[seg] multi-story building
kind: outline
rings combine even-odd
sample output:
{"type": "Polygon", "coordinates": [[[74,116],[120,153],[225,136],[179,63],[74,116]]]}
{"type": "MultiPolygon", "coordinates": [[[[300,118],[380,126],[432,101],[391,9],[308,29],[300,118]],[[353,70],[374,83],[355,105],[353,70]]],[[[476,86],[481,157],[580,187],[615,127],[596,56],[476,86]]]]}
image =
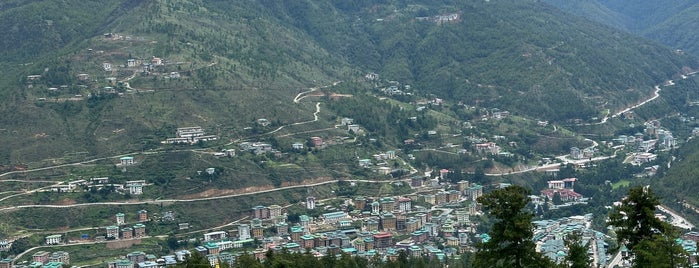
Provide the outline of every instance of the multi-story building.
{"type": "Polygon", "coordinates": [[[208,242],[204,244],[204,246],[207,250],[207,253],[210,255],[215,255],[219,253],[220,252],[220,248],[218,244],[212,242],[208,242]]]}
{"type": "Polygon", "coordinates": [[[381,233],[373,235],[374,241],[374,248],[387,248],[392,246],[393,244],[393,237],[391,233],[389,233],[383,232],[385,233],[381,233]]]}
{"type": "Polygon", "coordinates": [[[476,184],[475,184],[468,188],[469,197],[471,201],[477,201],[477,198],[483,195],[483,186],[476,184]]]}
{"type": "Polygon", "coordinates": [[[363,211],[365,208],[367,203],[366,198],[361,196],[357,196],[354,200],[354,206],[356,210],[363,211]]]}
{"type": "Polygon", "coordinates": [[[53,245],[60,244],[62,241],[62,235],[58,234],[54,234],[56,235],[50,235],[45,237],[45,241],[47,245],[53,245]]]}
{"type": "Polygon", "coordinates": [[[461,210],[456,210],[455,212],[457,220],[457,222],[459,225],[463,225],[469,223],[469,215],[468,211],[459,209],[461,210]]]}
{"type": "Polygon", "coordinates": [[[448,196],[446,192],[439,192],[435,194],[435,201],[437,205],[443,204],[448,202],[448,196]]]}
{"type": "Polygon", "coordinates": [[[106,229],[106,238],[110,239],[119,239],[119,227],[117,226],[107,226],[106,229]]]}
{"type": "Polygon", "coordinates": [[[143,224],[137,224],[133,226],[134,234],[134,238],[138,238],[145,237],[146,235],[146,226],[143,224]]]}
{"type": "Polygon", "coordinates": [[[371,210],[372,214],[377,214],[377,216],[380,212],[380,209],[381,207],[379,202],[375,201],[371,203],[371,210]]]}
{"type": "Polygon", "coordinates": [[[270,218],[274,218],[282,216],[282,207],[278,205],[272,205],[268,207],[269,212],[269,216],[270,218]]]}
{"type": "Polygon", "coordinates": [[[13,260],[8,258],[4,259],[0,259],[0,268],[12,268],[13,265],[12,264],[13,260]]]}
{"type": "Polygon", "coordinates": [[[410,212],[412,209],[412,202],[410,198],[405,197],[401,197],[398,202],[399,204],[399,211],[404,212],[410,212]]]}
{"type": "Polygon", "coordinates": [[[395,231],[397,228],[397,220],[395,216],[393,214],[389,213],[385,213],[380,217],[381,223],[381,229],[385,231],[395,231]]]}
{"type": "Polygon", "coordinates": [[[295,242],[300,242],[301,240],[301,236],[305,235],[304,234],[304,227],[302,226],[294,226],[292,227],[291,228],[291,240],[295,242]]]}
{"type": "Polygon", "coordinates": [[[435,205],[437,204],[436,197],[435,195],[431,194],[427,194],[423,196],[425,197],[424,198],[425,202],[430,204],[435,205]]]}
{"type": "Polygon", "coordinates": [[[370,219],[366,221],[365,226],[365,230],[371,232],[378,231],[379,229],[379,222],[373,219],[370,219]]]}
{"type": "Polygon", "coordinates": [[[308,196],[306,199],[306,208],[310,210],[315,209],[316,205],[315,198],[314,196],[308,196]]]}
{"type": "Polygon", "coordinates": [[[312,235],[304,235],[300,237],[301,241],[300,244],[302,248],[309,249],[311,249],[315,247],[315,237],[312,235]]]}
{"type": "Polygon", "coordinates": [[[0,251],[9,251],[9,250],[11,247],[12,243],[5,239],[1,240],[0,241],[0,251]]]}
{"type": "Polygon", "coordinates": [[[288,224],[284,222],[279,222],[281,223],[276,224],[276,231],[277,235],[282,236],[289,235],[289,226],[288,224]]]}
{"type": "Polygon", "coordinates": [[[269,210],[267,207],[263,206],[256,206],[252,208],[252,215],[253,219],[268,219],[270,215],[269,210]]]}
{"type": "Polygon", "coordinates": [[[115,215],[116,221],[116,225],[121,225],[125,224],[125,214],[123,213],[118,213],[115,215]]]}
{"type": "Polygon", "coordinates": [[[395,206],[395,201],[393,198],[387,197],[386,198],[382,198],[380,201],[380,208],[381,212],[391,212],[394,210],[395,206]]]}
{"type": "Polygon", "coordinates": [[[35,262],[41,263],[43,264],[48,263],[49,255],[49,253],[45,251],[38,251],[32,255],[32,261],[35,262]]]}
{"type": "Polygon", "coordinates": [[[452,190],[448,192],[447,193],[447,202],[456,202],[460,201],[461,192],[460,192],[456,190],[452,190]]]}
{"type": "Polygon", "coordinates": [[[117,260],[108,262],[108,268],[134,268],[134,263],[131,261],[127,259],[121,259],[117,260]]]}
{"type": "Polygon", "coordinates": [[[121,229],[121,235],[122,239],[129,239],[133,238],[133,229],[130,227],[126,227],[121,229]]]}
{"type": "Polygon", "coordinates": [[[237,228],[238,230],[238,239],[240,240],[244,240],[249,239],[252,237],[251,234],[251,230],[250,225],[246,224],[239,224],[237,228]]]}
{"type": "Polygon", "coordinates": [[[53,252],[49,257],[49,262],[59,262],[63,264],[68,265],[70,264],[70,255],[68,252],[62,251],[56,251],[58,252],[53,252]]]}
{"type": "Polygon", "coordinates": [[[405,231],[409,233],[410,233],[414,232],[418,230],[422,227],[421,223],[418,219],[414,218],[410,218],[408,220],[407,218],[405,225],[406,227],[405,231]]]}
{"type": "Polygon", "coordinates": [[[342,211],[336,211],[338,212],[334,212],[326,213],[322,214],[323,220],[323,222],[329,224],[333,224],[338,222],[342,220],[349,219],[349,215],[346,212],[342,211]]]}
{"type": "Polygon", "coordinates": [[[469,185],[469,181],[463,180],[465,181],[461,181],[457,182],[457,189],[462,193],[468,189],[469,185]]]}
{"type": "Polygon", "coordinates": [[[148,221],[148,212],[145,210],[140,210],[138,213],[138,220],[142,222],[144,221],[148,221]]]}
{"type": "Polygon", "coordinates": [[[251,229],[252,229],[252,234],[253,238],[261,239],[264,238],[264,226],[262,225],[253,225],[251,229]]]}
{"type": "Polygon", "coordinates": [[[221,240],[226,238],[227,236],[227,232],[223,231],[214,231],[216,232],[205,233],[203,236],[205,242],[221,240]]]}
{"type": "Polygon", "coordinates": [[[133,263],[139,263],[143,262],[147,260],[146,255],[146,253],[141,251],[137,251],[129,253],[126,255],[126,259],[127,259],[133,263]]]}

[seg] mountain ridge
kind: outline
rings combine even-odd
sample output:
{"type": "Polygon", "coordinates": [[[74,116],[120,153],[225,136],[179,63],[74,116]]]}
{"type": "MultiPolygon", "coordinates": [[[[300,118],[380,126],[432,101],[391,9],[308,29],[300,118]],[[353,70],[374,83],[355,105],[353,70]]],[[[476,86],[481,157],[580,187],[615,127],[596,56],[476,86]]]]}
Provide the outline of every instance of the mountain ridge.
{"type": "MultiPolygon", "coordinates": [[[[5,112],[14,111],[12,116],[2,119],[2,123],[16,133],[3,148],[4,162],[23,162],[38,159],[41,151],[50,156],[58,156],[71,151],[85,151],[98,155],[151,148],[166,137],[164,131],[191,124],[226,130],[220,133],[232,140],[248,135],[243,129],[259,118],[268,118],[280,125],[293,122],[312,113],[315,105],[291,103],[293,96],[309,87],[327,85],[339,80],[354,82],[333,90],[360,92],[369,86],[363,79],[365,72],[376,72],[389,79],[412,85],[414,95],[440,97],[469,105],[507,110],[529,117],[566,123],[572,119],[590,120],[609,108],[613,110],[630,105],[652,93],[653,86],[696,67],[695,60],[618,31],[581,20],[567,18],[565,14],[537,1],[498,2],[418,1],[354,2],[307,0],[284,4],[272,1],[225,2],[183,1],[123,1],[109,4],[111,17],[95,11],[91,31],[64,34],[66,47],[55,49],[56,43],[35,51],[50,51],[35,57],[31,65],[18,70],[20,77],[41,74],[44,78],[28,87],[26,79],[8,78],[5,94],[12,94],[18,102],[2,104],[5,112]],[[158,73],[182,73],[183,79],[170,79],[163,75],[147,75],[125,67],[123,72],[106,72],[99,69],[103,61],[122,66],[130,57],[148,61],[152,57],[165,58],[169,63],[157,68],[158,73]],[[121,98],[98,94],[109,76],[128,81],[130,88],[121,98]],[[92,96],[89,102],[75,101],[43,102],[40,99],[69,99],[73,95],[92,96]],[[109,40],[101,35],[110,31],[130,40],[109,40]],[[439,15],[457,14],[454,20],[439,21],[439,15]],[[89,81],[80,81],[75,77],[83,72],[91,76],[89,81]],[[66,84],[69,91],[46,91],[66,84]],[[35,127],[26,127],[26,121],[35,122],[35,127]]],[[[53,5],[45,0],[15,7],[30,10],[53,5]]],[[[330,114],[321,118],[322,124],[332,125],[329,119],[343,115],[330,114]]],[[[102,8],[93,0],[84,10],[102,8]]],[[[71,20],[62,20],[67,29],[76,29],[71,20]]]]}

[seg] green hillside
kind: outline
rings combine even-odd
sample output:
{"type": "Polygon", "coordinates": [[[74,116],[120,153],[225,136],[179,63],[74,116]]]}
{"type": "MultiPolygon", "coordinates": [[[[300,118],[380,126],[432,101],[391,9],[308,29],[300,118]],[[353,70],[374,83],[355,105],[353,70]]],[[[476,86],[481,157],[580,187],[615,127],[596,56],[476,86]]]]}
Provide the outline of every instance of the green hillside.
{"type": "MultiPolygon", "coordinates": [[[[7,40],[31,45],[15,47],[5,42],[3,64],[17,66],[17,62],[28,62],[3,77],[5,99],[0,108],[6,116],[0,119],[6,139],[0,148],[0,163],[11,164],[32,162],[49,158],[66,158],[78,152],[89,157],[102,156],[157,148],[162,140],[174,136],[175,127],[198,125],[221,137],[221,145],[258,135],[256,120],[264,118],[273,123],[265,131],[312,119],[316,104],[308,98],[296,103],[292,101],[298,93],[344,80],[345,88],[329,87],[322,93],[329,95],[338,91],[358,92],[371,87],[362,77],[372,71],[387,79],[410,85],[415,96],[443,98],[455,103],[506,110],[525,117],[567,123],[575,119],[590,120],[607,110],[618,110],[649,96],[652,86],[697,66],[694,60],[621,32],[569,16],[539,1],[385,1],[381,2],[309,0],[288,2],[268,1],[181,1],[123,1],[106,4],[96,1],[62,1],[15,1],[2,5],[0,20],[11,26],[4,31],[32,23],[44,30],[26,36],[24,31],[9,32],[7,40]],[[165,62],[144,73],[140,67],[127,67],[129,58],[147,63],[157,57],[165,62]],[[115,67],[107,72],[102,63],[110,63],[115,67]],[[41,10],[65,10],[48,15],[41,10]],[[29,75],[42,75],[39,80],[28,79],[29,75]]],[[[333,127],[338,117],[348,116],[325,108],[316,122],[293,127],[299,132],[333,127]]]]}
{"type": "Polygon", "coordinates": [[[696,41],[698,38],[695,30],[699,5],[694,1],[689,0],[677,1],[633,1],[611,0],[575,1],[547,0],[545,1],[567,12],[620,29],[626,30],[640,35],[675,49],[680,49],[699,56],[699,46],[696,41]]]}

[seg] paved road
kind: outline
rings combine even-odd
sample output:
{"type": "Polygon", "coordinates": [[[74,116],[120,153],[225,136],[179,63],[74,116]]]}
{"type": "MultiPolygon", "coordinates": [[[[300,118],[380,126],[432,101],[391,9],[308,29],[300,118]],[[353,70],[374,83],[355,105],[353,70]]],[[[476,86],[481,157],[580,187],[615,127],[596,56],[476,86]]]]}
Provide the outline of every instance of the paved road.
{"type": "Polygon", "coordinates": [[[107,202],[84,203],[65,205],[23,205],[0,208],[0,212],[25,208],[66,208],[92,206],[110,206],[127,205],[150,204],[176,203],[181,202],[194,202],[216,200],[267,193],[291,189],[312,187],[329,184],[336,183],[340,181],[372,183],[392,183],[400,181],[405,182],[409,181],[409,179],[403,179],[399,180],[382,180],[378,181],[370,180],[331,180],[323,182],[301,185],[295,185],[263,190],[247,192],[245,193],[231,194],[219,196],[188,199],[163,199],[139,201],[107,202]]]}

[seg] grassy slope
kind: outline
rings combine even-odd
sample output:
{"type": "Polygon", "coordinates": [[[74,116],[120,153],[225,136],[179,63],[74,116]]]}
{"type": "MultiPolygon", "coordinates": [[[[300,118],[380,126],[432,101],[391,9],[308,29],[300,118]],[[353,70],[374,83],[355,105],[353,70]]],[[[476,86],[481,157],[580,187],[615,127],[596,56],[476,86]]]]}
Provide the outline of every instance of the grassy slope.
{"type": "MultiPolygon", "coordinates": [[[[85,12],[105,9],[84,22],[68,20],[66,30],[83,23],[92,26],[76,34],[64,33],[66,47],[59,58],[39,59],[20,76],[41,73],[45,67],[52,66],[42,86],[30,90],[15,88],[17,102],[3,103],[3,111],[14,111],[2,120],[9,137],[2,147],[4,163],[30,162],[47,157],[60,157],[69,152],[87,151],[91,155],[106,155],[142,149],[172,134],[162,131],[185,125],[200,125],[229,138],[236,138],[246,134],[240,130],[259,118],[269,118],[283,124],[309,118],[314,108],[312,104],[294,104],[290,102],[295,94],[307,88],[359,76],[357,69],[374,70],[387,77],[416,85],[419,94],[433,93],[469,103],[503,108],[533,117],[557,120],[594,116],[599,109],[623,107],[648,94],[652,85],[680,71],[681,66],[693,66],[691,60],[676,57],[667,51],[621,33],[579,20],[566,18],[564,14],[534,1],[511,3],[448,3],[405,5],[358,4],[353,10],[341,4],[317,0],[283,4],[268,1],[214,2],[190,0],[113,4],[111,10],[94,3],[83,7],[85,12]],[[36,103],[36,98],[43,96],[42,89],[66,84],[75,85],[75,74],[86,72],[96,79],[88,87],[101,88],[107,75],[99,70],[102,61],[122,63],[129,57],[147,59],[158,56],[183,65],[166,67],[166,71],[181,70],[187,78],[173,83],[154,77],[135,78],[129,82],[138,89],[155,89],[155,93],[132,95],[90,103],[36,103]],[[441,14],[458,11],[463,18],[459,23],[442,25],[414,20],[420,14],[441,14]],[[125,33],[134,37],[133,41],[107,42],[98,35],[105,32],[125,33]],[[604,108],[594,101],[597,96],[612,100],[604,108]],[[108,52],[104,54],[89,54],[81,50],[88,47],[108,52]]],[[[38,1],[15,9],[36,11],[52,4],[38,1]]],[[[55,48],[42,45],[47,52],[55,48]]]]}

